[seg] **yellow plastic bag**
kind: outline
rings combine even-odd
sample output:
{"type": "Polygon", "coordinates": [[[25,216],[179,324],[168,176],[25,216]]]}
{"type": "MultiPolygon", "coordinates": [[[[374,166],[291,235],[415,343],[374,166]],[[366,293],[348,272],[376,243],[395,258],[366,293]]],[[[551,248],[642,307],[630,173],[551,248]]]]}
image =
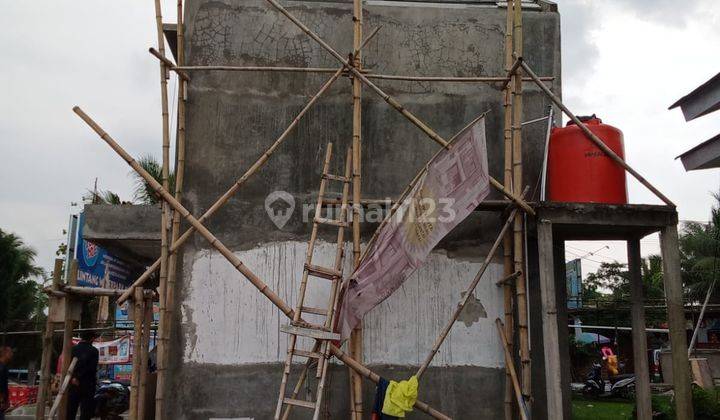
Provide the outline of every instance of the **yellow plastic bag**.
{"type": "Polygon", "coordinates": [[[418,382],[417,377],[413,375],[409,380],[399,382],[391,381],[387,389],[382,409],[382,413],[391,416],[404,418],[406,413],[412,411],[414,405],[417,399],[418,393],[418,382]]]}

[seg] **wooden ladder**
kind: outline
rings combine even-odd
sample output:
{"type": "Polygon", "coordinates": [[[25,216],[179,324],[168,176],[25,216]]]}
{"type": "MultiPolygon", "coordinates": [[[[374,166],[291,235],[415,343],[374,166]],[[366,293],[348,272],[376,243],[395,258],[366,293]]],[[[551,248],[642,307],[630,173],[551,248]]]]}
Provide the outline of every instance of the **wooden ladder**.
{"type": "Polygon", "coordinates": [[[274,420],[280,420],[283,406],[288,406],[282,418],[287,418],[290,408],[295,406],[314,410],[313,420],[319,419],[328,365],[330,341],[339,340],[340,335],[332,331],[342,275],[342,269],[344,254],[344,229],[349,226],[346,220],[352,165],[352,155],[349,149],[346,159],[344,176],[328,174],[332,151],[332,143],[328,143],[324,163],[311,235],[309,240],[301,283],[293,319],[290,324],[281,326],[280,330],[290,335],[290,341],[284,368],[274,420]],[[315,401],[310,401],[297,398],[297,387],[290,397],[286,397],[286,389],[292,366],[293,357],[301,357],[307,359],[307,367],[313,359],[317,361],[317,373],[318,383],[315,401]],[[333,268],[313,264],[313,256],[318,230],[321,225],[327,225],[337,228],[337,246],[333,268]],[[330,281],[330,296],[326,308],[320,308],[305,306],[304,302],[309,278],[320,279],[324,282],[330,281]],[[326,186],[329,181],[343,182],[339,220],[322,216],[326,186]],[[313,348],[304,350],[296,348],[298,335],[316,340],[313,348]],[[324,323],[320,324],[306,322],[302,318],[302,314],[324,317],[324,323]]]}

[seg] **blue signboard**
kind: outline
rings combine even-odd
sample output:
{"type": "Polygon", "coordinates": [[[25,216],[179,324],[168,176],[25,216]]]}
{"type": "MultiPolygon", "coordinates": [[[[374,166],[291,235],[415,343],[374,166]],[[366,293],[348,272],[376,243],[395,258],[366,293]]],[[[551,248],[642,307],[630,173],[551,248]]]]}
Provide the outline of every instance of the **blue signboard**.
{"type": "Polygon", "coordinates": [[[83,239],[84,213],[79,214],[77,238],[75,257],[78,262],[78,285],[86,287],[98,287],[116,289],[124,289],[132,284],[134,271],[128,263],[112,255],[105,249],[89,241],[83,239]]]}
{"type": "Polygon", "coordinates": [[[578,309],[582,308],[582,300],[581,296],[582,284],[582,278],[581,259],[576,259],[566,263],[566,277],[567,299],[567,308],[572,309],[578,309]]]}

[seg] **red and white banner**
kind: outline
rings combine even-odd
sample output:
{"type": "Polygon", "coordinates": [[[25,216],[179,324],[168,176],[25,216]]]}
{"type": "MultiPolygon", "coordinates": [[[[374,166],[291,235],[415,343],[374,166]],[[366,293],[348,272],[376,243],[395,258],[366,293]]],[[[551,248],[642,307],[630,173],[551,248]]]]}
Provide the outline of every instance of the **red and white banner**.
{"type": "Polygon", "coordinates": [[[351,276],[344,294],[339,314],[338,329],[343,339],[348,338],[352,330],[369,311],[388,297],[421,265],[438,242],[471,213],[489,193],[489,180],[486,147],[485,120],[483,116],[453,138],[449,150],[442,150],[428,164],[414,186],[401,202],[391,220],[381,226],[376,239],[356,270],[351,276]]]}

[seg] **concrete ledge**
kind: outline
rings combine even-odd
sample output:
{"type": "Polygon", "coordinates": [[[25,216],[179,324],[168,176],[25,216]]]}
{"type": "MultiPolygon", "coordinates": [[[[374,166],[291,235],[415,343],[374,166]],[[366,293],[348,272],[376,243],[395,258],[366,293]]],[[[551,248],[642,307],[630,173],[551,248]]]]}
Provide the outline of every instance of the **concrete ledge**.
{"type": "Polygon", "coordinates": [[[146,263],[159,258],[160,244],[160,226],[161,212],[159,206],[139,205],[117,205],[96,204],[84,206],[85,219],[83,229],[83,238],[104,247],[117,256],[137,262],[146,263]]]}

